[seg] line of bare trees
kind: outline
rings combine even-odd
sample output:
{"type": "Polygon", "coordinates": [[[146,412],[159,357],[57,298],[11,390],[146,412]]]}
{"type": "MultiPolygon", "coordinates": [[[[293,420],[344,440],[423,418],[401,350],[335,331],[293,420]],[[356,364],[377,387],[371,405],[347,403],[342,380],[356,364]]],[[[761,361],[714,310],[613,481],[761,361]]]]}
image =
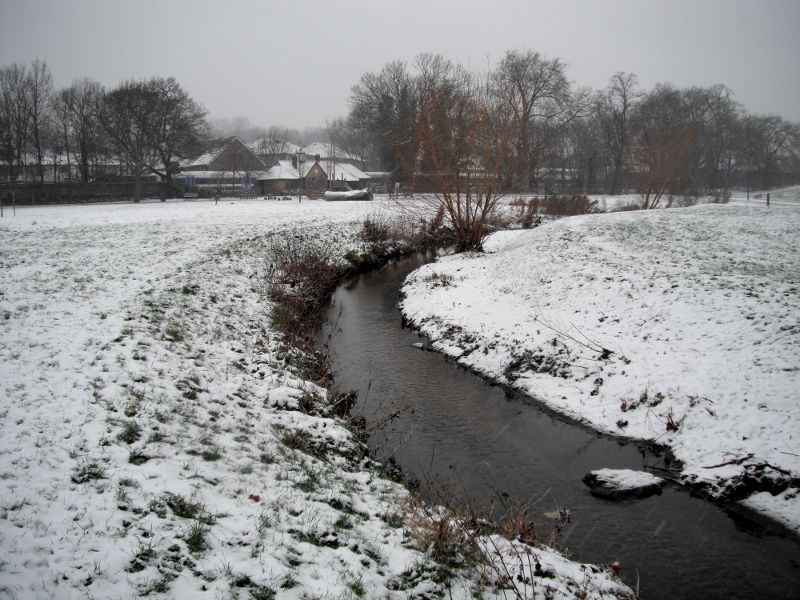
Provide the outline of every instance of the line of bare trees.
{"type": "MultiPolygon", "coordinates": [[[[678,195],[724,194],[751,179],[753,187],[766,188],[800,177],[800,126],[776,116],[749,115],[724,85],[679,89],[663,83],[648,91],[641,89],[635,75],[628,73],[613,74],[606,89],[594,91],[570,85],[563,62],[532,51],[510,50],[488,73],[457,78],[464,94],[473,95],[476,87],[481,88],[484,106],[510,122],[507,154],[496,172],[502,190],[608,193],[639,192],[650,206],[663,205],[678,195]]],[[[363,155],[372,169],[392,171],[409,185],[429,172],[425,157],[432,96],[440,102],[443,90],[454,84],[453,72],[465,70],[440,55],[422,54],[410,64],[402,61],[389,62],[380,71],[365,73],[351,90],[349,116],[341,124],[338,137],[345,148],[363,155]]]]}
{"type": "MultiPolygon", "coordinates": [[[[490,114],[493,121],[507,121],[506,140],[494,140],[503,158],[488,165],[482,148],[473,148],[469,157],[455,156],[449,162],[472,161],[471,173],[492,171],[498,190],[509,191],[621,193],[628,190],[640,193],[648,206],[664,205],[680,195],[726,194],[733,186],[766,188],[795,181],[800,173],[800,127],[777,116],[749,115],[724,85],[678,89],[665,83],[643,91],[632,73],[616,73],[604,90],[594,91],[570,85],[563,62],[529,50],[511,50],[484,74],[471,73],[440,55],[421,54],[410,64],[400,61],[389,62],[380,71],[363,74],[351,91],[349,116],[328,123],[325,132],[339,150],[365,158],[369,170],[387,170],[407,186],[434,184],[445,165],[432,163],[435,113],[450,115],[457,106],[490,114]]],[[[0,180],[45,180],[45,169],[64,167],[85,183],[102,173],[104,165],[117,164],[133,176],[154,168],[170,183],[179,158],[198,154],[209,132],[206,113],[172,77],[126,82],[109,91],[92,79],[80,79],[56,91],[47,63],[38,59],[27,65],[0,66],[0,180]]],[[[286,151],[291,134],[286,128],[274,127],[262,133],[262,152],[277,155],[286,151]]]]}
{"type": "MultiPolygon", "coordinates": [[[[0,177],[9,181],[30,180],[45,181],[46,169],[53,168],[54,177],[60,167],[66,166],[68,174],[77,171],[79,180],[86,183],[102,173],[102,165],[117,164],[139,184],[140,176],[149,171],[158,172],[170,186],[180,158],[193,156],[200,152],[208,134],[206,112],[174,78],[154,77],[146,80],[126,81],[109,91],[90,78],[78,79],[65,88],[55,90],[50,70],[44,61],[38,59],[27,65],[18,63],[0,67],[0,169],[0,177]]],[[[141,196],[138,184],[134,195],[141,196]]]]}

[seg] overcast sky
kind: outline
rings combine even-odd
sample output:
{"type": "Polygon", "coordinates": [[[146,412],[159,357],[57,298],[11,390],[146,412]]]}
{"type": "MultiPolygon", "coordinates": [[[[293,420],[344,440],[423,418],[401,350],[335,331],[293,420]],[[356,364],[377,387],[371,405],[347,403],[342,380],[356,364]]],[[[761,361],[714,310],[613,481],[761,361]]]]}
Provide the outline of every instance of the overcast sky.
{"type": "Polygon", "coordinates": [[[390,59],[410,60],[421,52],[439,53],[476,70],[485,70],[488,63],[496,63],[508,49],[532,49],[567,62],[569,78],[576,84],[602,89],[615,71],[634,72],[646,89],[661,81],[680,86],[726,84],[751,112],[776,114],[800,122],[800,0],[566,0],[545,2],[530,0],[338,0],[293,2],[289,0],[0,0],[0,64],[27,63],[40,56],[50,65],[57,86],[68,85],[73,78],[89,76],[110,87],[126,79],[172,74],[214,118],[244,115],[257,125],[313,126],[346,114],[349,91],[363,72],[379,70],[390,59]]]}

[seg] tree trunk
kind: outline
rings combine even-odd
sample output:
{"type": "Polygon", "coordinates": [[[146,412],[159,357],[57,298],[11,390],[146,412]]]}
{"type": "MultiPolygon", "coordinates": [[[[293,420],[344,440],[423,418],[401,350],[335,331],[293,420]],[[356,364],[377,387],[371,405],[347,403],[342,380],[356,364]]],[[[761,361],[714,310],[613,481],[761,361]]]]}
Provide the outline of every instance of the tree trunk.
{"type": "Polygon", "coordinates": [[[142,187],[141,174],[142,168],[138,166],[134,166],[134,202],[139,202],[142,197],[142,187]]]}
{"type": "Polygon", "coordinates": [[[88,159],[87,144],[83,138],[80,143],[81,159],[81,178],[83,183],[89,183],[89,163],[88,159]]]}
{"type": "Polygon", "coordinates": [[[613,195],[619,194],[620,186],[620,170],[621,172],[620,164],[615,158],[611,184],[610,189],[610,193],[613,195]]]}

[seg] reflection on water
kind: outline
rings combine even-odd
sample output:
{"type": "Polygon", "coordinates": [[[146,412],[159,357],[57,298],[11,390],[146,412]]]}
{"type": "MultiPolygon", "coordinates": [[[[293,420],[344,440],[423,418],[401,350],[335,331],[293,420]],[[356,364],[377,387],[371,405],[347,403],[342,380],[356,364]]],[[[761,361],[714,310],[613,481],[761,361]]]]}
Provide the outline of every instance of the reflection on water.
{"type": "Polygon", "coordinates": [[[598,563],[622,562],[627,582],[635,584],[638,575],[643,598],[800,598],[799,546],[751,523],[743,529],[724,511],[681,490],[666,488],[662,495],[638,501],[612,502],[592,497],[580,479],[590,470],[604,467],[637,469],[660,465],[660,459],[632,444],[620,444],[548,415],[531,402],[493,386],[437,354],[419,350],[411,345],[424,340],[411,331],[402,329],[398,305],[401,280],[422,262],[423,258],[402,260],[374,273],[355,278],[336,292],[322,339],[326,339],[337,386],[343,390],[358,390],[359,400],[354,411],[366,417],[372,447],[379,458],[394,457],[407,476],[419,482],[422,493],[432,500],[455,500],[468,503],[476,510],[488,511],[505,495],[529,506],[529,514],[543,530],[549,522],[546,514],[560,508],[569,508],[572,516],[560,539],[576,560],[598,563]]]}

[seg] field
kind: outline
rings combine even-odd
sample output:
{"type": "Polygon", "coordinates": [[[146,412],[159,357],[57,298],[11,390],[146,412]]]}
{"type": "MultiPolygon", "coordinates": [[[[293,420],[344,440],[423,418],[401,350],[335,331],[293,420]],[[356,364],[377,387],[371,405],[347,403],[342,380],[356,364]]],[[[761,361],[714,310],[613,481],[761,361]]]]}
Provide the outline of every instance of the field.
{"type": "MultiPolygon", "coordinates": [[[[386,478],[351,431],[326,408],[328,391],[305,379],[292,364],[296,353],[270,323],[271,304],[264,294],[274,236],[318,240],[341,255],[358,245],[356,234],[364,218],[386,206],[382,203],[263,202],[225,199],[221,202],[182,202],[24,208],[0,221],[0,502],[0,596],[12,598],[124,598],[150,595],[180,598],[341,598],[474,597],[479,575],[432,560],[428,543],[438,522],[434,508],[414,509],[405,489],[386,478]]],[[[483,538],[516,569],[520,557],[544,570],[536,597],[552,592],[559,597],[625,597],[630,593],[605,570],[573,563],[547,548],[519,547],[497,538],[483,538]]],[[[498,572],[485,565],[486,598],[501,597],[498,572]]]]}

